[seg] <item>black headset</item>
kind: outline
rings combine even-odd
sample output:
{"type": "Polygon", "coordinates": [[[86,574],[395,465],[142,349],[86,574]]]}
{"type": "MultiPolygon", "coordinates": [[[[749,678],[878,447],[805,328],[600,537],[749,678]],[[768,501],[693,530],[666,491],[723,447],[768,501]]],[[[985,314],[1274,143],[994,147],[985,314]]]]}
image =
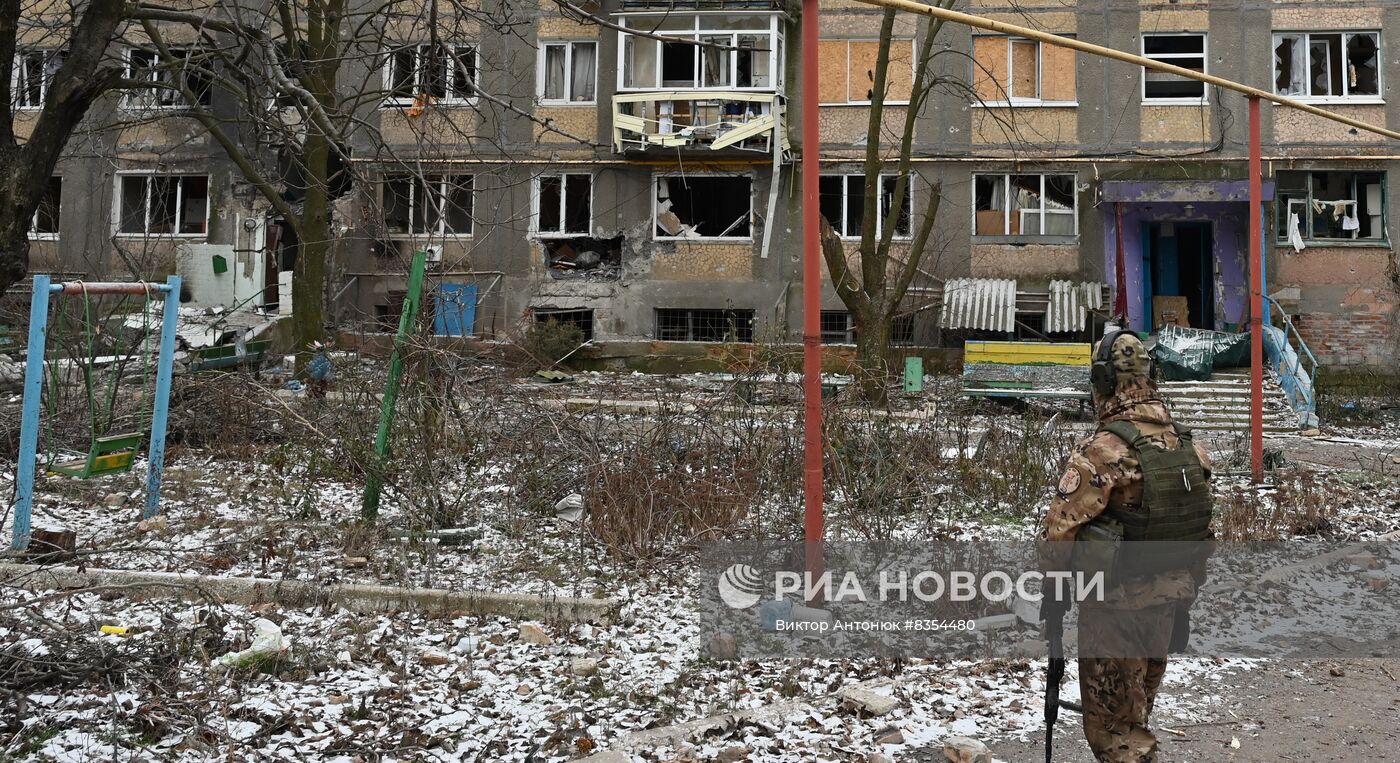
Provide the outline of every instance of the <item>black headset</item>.
{"type": "Polygon", "coordinates": [[[1109,398],[1115,393],[1117,384],[1117,372],[1113,362],[1112,348],[1117,339],[1122,335],[1133,333],[1127,330],[1119,330],[1107,335],[1102,339],[1091,365],[1091,384],[1094,391],[1101,398],[1109,398]]]}

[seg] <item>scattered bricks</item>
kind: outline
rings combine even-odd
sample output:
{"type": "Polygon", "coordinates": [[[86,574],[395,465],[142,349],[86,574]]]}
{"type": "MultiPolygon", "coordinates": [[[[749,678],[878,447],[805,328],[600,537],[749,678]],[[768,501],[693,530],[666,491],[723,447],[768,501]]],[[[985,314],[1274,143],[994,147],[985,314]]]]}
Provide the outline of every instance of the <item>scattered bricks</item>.
{"type": "Polygon", "coordinates": [[[944,753],[948,760],[954,763],[992,763],[992,757],[989,748],[978,740],[963,736],[950,736],[944,740],[944,753]]]}
{"type": "Polygon", "coordinates": [[[882,695],[869,690],[855,687],[845,687],[837,692],[837,695],[844,704],[866,714],[877,717],[883,716],[898,708],[901,704],[899,700],[891,696],[882,695]]]}
{"type": "Polygon", "coordinates": [[[544,646],[552,643],[552,638],[538,626],[532,623],[522,623],[519,627],[519,638],[522,642],[532,644],[544,646]]]}
{"type": "Polygon", "coordinates": [[[906,743],[901,731],[898,728],[890,726],[877,731],[874,736],[874,743],[882,745],[901,745],[906,743]]]}
{"type": "Polygon", "coordinates": [[[35,528],[31,533],[26,556],[34,561],[47,563],[70,560],[74,555],[76,547],[76,532],[72,530],[58,529],[35,528]]]}
{"type": "Polygon", "coordinates": [[[1387,576],[1377,572],[1367,572],[1361,576],[1363,581],[1372,592],[1379,592],[1385,590],[1389,584],[1389,580],[1387,576]]]}
{"type": "Polygon", "coordinates": [[[421,654],[419,658],[420,664],[427,666],[440,666],[448,664],[450,660],[448,656],[439,652],[429,651],[421,654]]]}

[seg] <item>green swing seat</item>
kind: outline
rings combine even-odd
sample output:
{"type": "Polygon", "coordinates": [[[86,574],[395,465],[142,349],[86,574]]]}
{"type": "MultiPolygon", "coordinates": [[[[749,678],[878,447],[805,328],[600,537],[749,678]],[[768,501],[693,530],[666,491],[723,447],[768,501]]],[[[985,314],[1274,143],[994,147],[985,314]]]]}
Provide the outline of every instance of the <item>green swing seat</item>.
{"type": "Polygon", "coordinates": [[[56,461],[47,468],[50,474],[64,475],[81,479],[108,474],[129,471],[133,464],[135,454],[145,436],[141,431],[131,433],[108,435],[94,438],[91,447],[85,457],[78,453],[76,458],[62,462],[56,461]]]}

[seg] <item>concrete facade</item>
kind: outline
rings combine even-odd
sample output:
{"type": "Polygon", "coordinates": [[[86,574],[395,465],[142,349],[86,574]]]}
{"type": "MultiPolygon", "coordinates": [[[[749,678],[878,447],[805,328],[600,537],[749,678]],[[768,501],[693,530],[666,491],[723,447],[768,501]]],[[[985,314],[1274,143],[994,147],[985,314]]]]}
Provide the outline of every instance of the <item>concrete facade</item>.
{"type": "MultiPolygon", "coordinates": [[[[595,339],[634,342],[658,339],[657,309],[752,310],[755,340],[792,341],[800,339],[800,155],[802,148],[798,21],[779,6],[743,15],[776,17],[782,40],[778,68],[768,74],[790,150],[775,166],[773,152],[691,145],[618,151],[614,143],[613,104],[623,52],[618,31],[563,18],[554,4],[511,4],[511,33],[461,24],[462,41],[480,46],[480,87],[531,118],[484,100],[458,107],[434,105],[415,117],[401,107],[366,107],[363,117],[374,135],[354,139],[356,186],[336,207],[340,235],[331,286],[334,318],[344,326],[374,329],[383,325],[404,285],[408,251],[424,244],[442,248],[435,279],[478,287],[475,333],[486,337],[513,335],[544,310],[591,310],[595,339]],[[607,277],[560,277],[568,271],[547,266],[546,242],[535,233],[539,176],[583,172],[592,177],[589,239],[621,239],[621,264],[607,277]],[[748,235],[696,239],[657,236],[657,177],[747,176],[752,208],[748,235]],[[423,172],[473,176],[471,235],[400,235],[385,232],[382,177],[408,162],[423,172]],[[596,93],[593,103],[541,103],[543,45],[573,41],[596,43],[596,93]]],[[[1152,320],[1142,282],[1144,254],[1179,223],[1206,222],[1218,280],[1213,325],[1229,327],[1244,321],[1246,204],[1200,196],[1107,202],[1104,184],[1243,181],[1248,117],[1243,96],[1209,89],[1202,100],[1146,98],[1142,70],[1127,64],[1042,48],[1034,68],[1006,43],[949,24],[942,29],[933,68],[948,81],[918,118],[914,151],[913,224],[916,230],[935,186],[943,195],[919,286],[959,277],[1015,278],[1021,291],[1044,290],[1052,279],[1113,282],[1121,212],[1130,306],[1136,328],[1152,320]],[[978,232],[978,175],[1073,175],[1073,224],[1050,232],[1049,213],[1007,212],[1007,220],[1046,225],[1047,233],[978,232]],[[1011,84],[1035,88],[1039,96],[996,98],[1011,84]]],[[[1324,365],[1393,367],[1398,356],[1396,228],[1385,201],[1400,192],[1399,149],[1377,136],[1265,104],[1263,130],[1265,178],[1282,188],[1280,173],[1377,173],[1352,182],[1380,186],[1381,207],[1370,239],[1317,238],[1299,252],[1278,235],[1281,201],[1266,205],[1267,292],[1277,294],[1324,365]]],[[[962,9],[1124,50],[1143,52],[1145,38],[1204,35],[1201,55],[1210,73],[1266,88],[1275,82],[1276,33],[1331,34],[1378,33],[1379,84],[1374,94],[1316,97],[1329,108],[1382,125],[1400,127],[1400,98],[1392,96],[1400,71],[1385,29],[1400,29],[1400,9],[1383,2],[1230,1],[1030,3],[979,0],[962,9]]],[[[87,272],[169,269],[179,237],[115,235],[113,203],[122,171],[209,173],[208,232],[188,240],[254,251],[263,244],[265,207],[196,124],[176,112],[136,127],[98,133],[75,144],[63,166],[63,218],[58,240],[35,243],[35,268],[87,272]]],[[[823,173],[858,172],[869,130],[867,105],[829,102],[843,67],[823,71],[822,140],[823,173]]],[[[879,32],[881,10],[848,0],[824,2],[823,42],[846,40],[846,95],[858,92],[859,59],[879,32]]],[[[936,328],[936,310],[916,317],[916,343],[952,342],[936,328]]],[[[896,141],[906,109],[891,106],[881,127],[882,139],[896,141]]],[[[378,65],[347,65],[343,78],[358,84],[382,76],[378,65]]],[[[895,37],[916,40],[928,22],[902,14],[895,37]]],[[[602,9],[615,22],[645,6],[609,0],[602,9]]],[[[845,309],[828,283],[822,308],[845,309]]],[[[983,210],[990,226],[1002,210],[983,210]]]]}

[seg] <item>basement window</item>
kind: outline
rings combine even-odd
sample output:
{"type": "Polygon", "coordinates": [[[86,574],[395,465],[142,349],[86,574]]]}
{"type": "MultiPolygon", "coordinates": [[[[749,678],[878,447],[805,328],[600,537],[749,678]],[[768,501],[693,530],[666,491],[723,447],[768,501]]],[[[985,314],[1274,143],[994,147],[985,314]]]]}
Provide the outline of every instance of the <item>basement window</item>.
{"type": "Polygon", "coordinates": [[[1076,180],[1074,175],[978,175],[974,176],[975,198],[974,235],[1026,237],[1077,235],[1076,180]]]}
{"type": "Polygon", "coordinates": [[[585,341],[591,341],[594,337],[594,311],[590,309],[572,309],[532,308],[532,312],[536,321],[540,323],[554,322],[563,325],[570,325],[578,328],[581,332],[585,341]]]}
{"type": "MultiPolygon", "coordinates": [[[[1142,36],[1143,55],[1150,59],[1206,74],[1206,37],[1202,34],[1150,34],[1142,36]]],[[[1206,98],[1205,83],[1176,75],[1157,72],[1143,68],[1143,100],[1157,103],[1204,103],[1206,98]]]]}
{"type": "Polygon", "coordinates": [[[656,338],[662,341],[738,342],[753,342],[754,311],[749,309],[656,309],[656,338]]]}
{"type": "Polygon", "coordinates": [[[1378,242],[1385,239],[1385,213],[1384,174],[1335,171],[1284,171],[1277,174],[1278,198],[1278,238],[1281,244],[1290,241],[1294,226],[1302,239],[1335,242],[1358,241],[1378,242]]]}
{"type": "Polygon", "coordinates": [[[472,175],[392,175],[383,180],[383,206],[385,223],[389,234],[438,236],[453,235],[471,235],[473,230],[473,191],[474,179],[472,175]]]}
{"type": "Polygon", "coordinates": [[[666,175],[655,178],[654,236],[657,240],[680,239],[750,239],[752,224],[752,179],[747,175],[725,176],[666,175]]]}
{"type": "MultiPolygon", "coordinates": [[[[865,178],[863,174],[823,175],[820,179],[820,207],[823,215],[842,238],[861,238],[865,207],[864,202],[865,178]]],[[[880,179],[881,193],[881,203],[876,213],[877,231],[883,231],[886,219],[892,207],[898,183],[898,175],[882,175],[880,179]]],[[[905,186],[899,217],[895,225],[894,238],[907,238],[911,235],[912,175],[905,186]]]]}
{"type": "Polygon", "coordinates": [[[1346,99],[1374,99],[1380,95],[1379,32],[1332,33],[1280,33],[1274,35],[1275,92],[1281,95],[1309,98],[1346,99]]]}
{"type": "Polygon", "coordinates": [[[823,310],[820,314],[820,321],[821,343],[826,344],[854,344],[856,335],[854,320],[848,311],[823,310]]]}

